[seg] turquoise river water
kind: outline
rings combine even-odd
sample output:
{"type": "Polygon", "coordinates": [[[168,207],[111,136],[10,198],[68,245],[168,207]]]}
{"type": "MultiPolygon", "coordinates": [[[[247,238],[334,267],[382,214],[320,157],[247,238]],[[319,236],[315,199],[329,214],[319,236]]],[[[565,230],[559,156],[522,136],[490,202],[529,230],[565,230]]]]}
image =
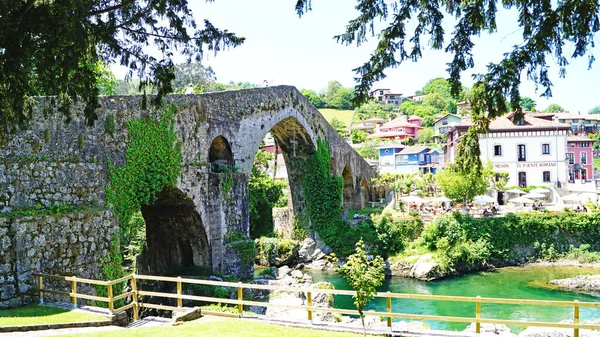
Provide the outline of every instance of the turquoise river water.
{"type": "MultiPolygon", "coordinates": [[[[580,293],[553,290],[543,286],[548,280],[572,277],[578,275],[600,273],[598,269],[570,267],[551,267],[530,266],[526,267],[511,267],[436,281],[427,282],[397,277],[388,278],[378,290],[382,292],[391,292],[421,294],[463,296],[473,296],[505,298],[572,301],[576,300],[589,302],[600,301],[600,298],[580,293]]],[[[557,307],[522,305],[484,304],[481,309],[481,317],[486,318],[556,322],[573,317],[573,307],[557,307]]],[[[403,313],[450,316],[475,317],[475,303],[392,299],[392,312],[403,313]]],[[[351,289],[346,281],[338,274],[311,271],[314,282],[323,281],[331,282],[336,289],[351,289]]],[[[432,329],[463,330],[468,324],[464,323],[425,321],[432,329]]],[[[354,309],[352,297],[336,295],[334,304],[336,308],[354,309]]],[[[600,309],[588,308],[581,308],[581,320],[600,319],[600,309]]],[[[385,299],[377,298],[369,303],[366,310],[385,311],[385,299]]],[[[515,333],[524,328],[519,327],[510,327],[515,333]]]]}

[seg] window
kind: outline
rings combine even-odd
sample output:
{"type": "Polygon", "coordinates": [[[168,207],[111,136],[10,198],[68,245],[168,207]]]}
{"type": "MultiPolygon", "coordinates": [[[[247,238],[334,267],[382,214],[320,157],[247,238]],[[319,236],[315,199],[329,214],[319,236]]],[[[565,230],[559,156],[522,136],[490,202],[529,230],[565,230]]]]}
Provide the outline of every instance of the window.
{"type": "Polygon", "coordinates": [[[568,154],[567,152],[567,157],[569,165],[570,164],[574,164],[574,153],[570,152],[568,154]]]}
{"type": "Polygon", "coordinates": [[[383,90],[380,90],[379,93],[381,95],[383,95],[383,90]]]}
{"type": "Polygon", "coordinates": [[[548,144],[542,144],[542,153],[543,155],[547,155],[550,154],[550,145],[548,144]]]}
{"type": "Polygon", "coordinates": [[[502,149],[501,145],[494,145],[494,156],[501,156],[502,154],[502,149]]]}
{"type": "Polygon", "coordinates": [[[384,152],[385,154],[389,154],[389,149],[385,149],[384,152]]]}
{"type": "Polygon", "coordinates": [[[549,182],[551,181],[550,176],[550,171],[543,171],[543,182],[549,182]]]}
{"type": "Polygon", "coordinates": [[[447,125],[448,123],[448,119],[446,118],[442,120],[442,125],[447,125]]]}
{"type": "Polygon", "coordinates": [[[521,144],[517,146],[517,153],[518,161],[526,161],[526,149],[525,145],[521,144]]]}
{"type": "Polygon", "coordinates": [[[575,144],[577,143],[571,142],[569,143],[569,147],[575,147],[575,144]]]}
{"type": "Polygon", "coordinates": [[[587,153],[585,152],[581,152],[580,154],[581,162],[579,163],[583,164],[587,164],[587,153]]]}
{"type": "Polygon", "coordinates": [[[382,97],[380,95],[378,98],[378,101],[382,101],[382,97]]]}
{"type": "Polygon", "coordinates": [[[580,145],[580,147],[589,147],[589,142],[581,142],[580,145]]]}

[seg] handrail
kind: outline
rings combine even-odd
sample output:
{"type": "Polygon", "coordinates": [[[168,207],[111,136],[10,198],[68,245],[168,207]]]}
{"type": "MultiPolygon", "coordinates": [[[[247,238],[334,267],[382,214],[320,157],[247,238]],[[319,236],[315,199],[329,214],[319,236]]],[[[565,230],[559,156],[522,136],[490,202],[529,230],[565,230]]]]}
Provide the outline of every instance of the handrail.
{"type": "MultiPolygon", "coordinates": [[[[312,299],[314,293],[351,296],[356,295],[355,291],[346,290],[324,289],[305,287],[282,287],[278,286],[206,280],[186,278],[131,274],[115,280],[107,281],[84,279],[73,276],[61,276],[36,273],[39,288],[35,289],[40,293],[40,302],[43,303],[44,293],[49,293],[67,296],[71,297],[75,307],[79,298],[107,302],[110,310],[114,314],[132,309],[134,321],[138,319],[139,308],[150,308],[175,311],[185,310],[183,306],[183,300],[187,300],[222,303],[237,305],[239,318],[243,316],[243,306],[277,307],[306,310],[308,319],[312,322],[313,312],[325,312],[354,315],[358,314],[358,310],[317,307],[313,306],[312,299]],[[243,289],[255,289],[306,293],[307,305],[291,305],[243,300],[243,289]],[[226,299],[206,296],[186,295],[182,293],[182,284],[197,284],[237,288],[237,299],[226,299]],[[140,290],[138,284],[139,280],[166,282],[176,282],[176,293],[165,293],[140,290]],[[104,297],[77,293],[77,283],[107,286],[108,296],[104,297]],[[44,288],[43,278],[71,282],[72,287],[71,292],[53,290],[44,288]],[[177,299],[177,306],[143,303],[139,301],[138,296],[146,296],[177,299]],[[113,294],[113,285],[127,281],[131,282],[131,290],[120,294],[113,294]],[[125,299],[131,297],[131,302],[118,308],[114,308],[115,301],[125,299]]],[[[579,329],[600,329],[600,325],[588,324],[580,324],[579,319],[579,311],[580,307],[600,308],[600,302],[590,302],[491,298],[459,296],[449,296],[379,292],[374,296],[386,299],[386,312],[368,311],[363,314],[387,318],[387,326],[391,327],[392,318],[476,323],[476,333],[480,333],[480,324],[485,323],[574,329],[574,337],[579,337],[579,329]],[[481,318],[481,303],[567,307],[573,307],[573,323],[563,323],[509,320],[486,318],[481,318]],[[395,313],[391,311],[391,299],[410,299],[475,303],[475,317],[440,316],[430,315],[395,313]]]]}

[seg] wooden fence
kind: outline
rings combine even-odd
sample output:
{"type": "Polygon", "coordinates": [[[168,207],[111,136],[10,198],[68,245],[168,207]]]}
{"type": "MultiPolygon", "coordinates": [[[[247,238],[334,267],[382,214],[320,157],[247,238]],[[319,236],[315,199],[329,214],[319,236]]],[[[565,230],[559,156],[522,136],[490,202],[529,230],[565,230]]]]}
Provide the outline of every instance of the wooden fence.
{"type": "MultiPolygon", "coordinates": [[[[78,278],[73,276],[61,276],[42,274],[34,274],[38,279],[38,288],[33,290],[39,292],[40,304],[44,299],[44,293],[49,293],[67,296],[71,298],[73,306],[77,306],[77,299],[83,299],[106,302],[113,315],[133,308],[133,320],[139,320],[139,308],[149,308],[173,311],[184,311],[183,300],[188,300],[237,305],[238,314],[234,317],[243,317],[243,305],[252,306],[273,307],[306,310],[308,320],[312,321],[313,312],[326,312],[350,315],[359,315],[357,310],[318,307],[313,306],[312,299],[314,294],[320,293],[351,296],[355,295],[355,291],[328,289],[304,288],[288,287],[183,278],[179,277],[167,277],[132,274],[116,280],[104,281],[78,278]],[[290,305],[244,300],[243,295],[243,289],[250,289],[306,293],[307,302],[305,306],[290,305]],[[206,285],[237,288],[237,299],[230,299],[182,294],[183,284],[206,285]],[[155,292],[138,289],[138,280],[166,282],[176,283],[176,293],[155,292]],[[77,288],[78,284],[98,285],[107,287],[107,297],[96,296],[78,293],[77,288]],[[59,291],[44,288],[44,279],[51,279],[71,282],[71,292],[59,291]],[[143,303],[138,300],[138,296],[149,296],[161,298],[176,299],[177,306],[143,303]],[[117,295],[113,294],[113,288],[116,284],[129,281],[131,290],[117,295]],[[115,301],[130,298],[130,303],[115,309],[115,301]]],[[[600,325],[580,323],[579,312],[581,307],[592,308],[600,308],[600,302],[592,302],[512,299],[456,296],[444,296],[385,292],[377,293],[376,297],[385,298],[386,302],[386,312],[364,311],[364,315],[386,317],[387,326],[391,327],[393,318],[472,323],[476,323],[476,332],[480,333],[480,324],[484,323],[574,329],[574,337],[579,337],[579,329],[600,330],[600,325]],[[481,303],[565,307],[573,307],[573,323],[566,323],[512,320],[481,318],[481,303]],[[399,313],[392,312],[392,299],[405,299],[435,301],[466,302],[474,303],[474,317],[443,316],[399,313]]],[[[224,315],[220,313],[203,311],[203,314],[224,315]]]]}

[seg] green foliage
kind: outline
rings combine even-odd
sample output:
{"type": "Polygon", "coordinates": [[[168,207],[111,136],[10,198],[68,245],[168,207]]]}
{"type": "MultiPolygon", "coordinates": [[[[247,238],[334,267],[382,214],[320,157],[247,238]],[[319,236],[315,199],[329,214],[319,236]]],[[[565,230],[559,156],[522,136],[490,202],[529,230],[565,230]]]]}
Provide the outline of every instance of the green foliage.
{"type": "Polygon", "coordinates": [[[59,203],[44,207],[40,204],[36,204],[34,207],[18,208],[14,208],[9,212],[4,213],[0,213],[0,218],[20,217],[27,216],[57,215],[64,214],[91,211],[101,210],[105,208],[94,206],[87,206],[79,205],[75,206],[59,203]]]}
{"type": "Polygon", "coordinates": [[[359,147],[355,148],[359,155],[360,155],[364,158],[371,159],[379,159],[379,151],[377,148],[381,143],[380,139],[376,137],[370,137],[365,140],[359,147]]]}
{"type": "Polygon", "coordinates": [[[520,105],[524,112],[525,111],[534,111],[536,107],[537,104],[536,103],[532,98],[528,97],[522,97],[520,100],[520,105]]]}
{"type": "Polygon", "coordinates": [[[483,171],[483,175],[487,182],[490,187],[497,191],[504,191],[508,182],[509,178],[509,173],[505,171],[497,172],[494,171],[492,162],[488,160],[488,161],[484,167],[483,171]]]}
{"type": "MultiPolygon", "coordinates": [[[[407,220],[394,220],[388,212],[381,215],[373,216],[372,221],[376,234],[376,238],[372,242],[368,242],[371,251],[376,254],[386,257],[394,255],[403,251],[408,245],[411,242],[421,235],[423,228],[423,223],[420,218],[415,218],[407,220]]],[[[368,230],[364,232],[369,233],[368,230]]]]}
{"type": "Polygon", "coordinates": [[[302,241],[308,237],[308,233],[307,229],[309,228],[309,224],[310,218],[309,220],[308,214],[304,213],[305,214],[300,214],[293,218],[291,240],[302,241]]]}
{"type": "Polygon", "coordinates": [[[334,117],[331,121],[331,125],[336,131],[340,136],[344,136],[347,128],[347,126],[342,122],[336,118],[334,117]]]}
{"type": "Polygon", "coordinates": [[[115,132],[115,119],[113,115],[109,115],[105,117],[104,128],[106,133],[112,136],[114,136],[115,132]]]}
{"type": "Polygon", "coordinates": [[[126,226],[134,213],[140,211],[142,205],[149,205],[154,202],[158,193],[166,186],[175,185],[181,172],[181,163],[182,159],[181,146],[174,128],[174,118],[176,111],[175,106],[166,106],[161,111],[160,118],[150,117],[138,120],[127,120],[130,140],[126,153],[127,162],[124,166],[115,168],[109,160],[109,172],[110,184],[106,189],[106,201],[113,204],[115,213],[121,220],[121,234],[132,231],[126,226]]]}
{"type": "Polygon", "coordinates": [[[271,264],[275,261],[275,258],[279,258],[283,260],[289,257],[297,252],[298,246],[298,241],[286,239],[281,239],[274,237],[262,237],[256,240],[257,244],[258,252],[258,259],[271,264]]]}
{"type": "MultiPolygon", "coordinates": [[[[108,281],[122,278],[125,274],[122,265],[123,263],[122,254],[120,250],[119,239],[115,236],[112,242],[111,248],[108,252],[105,258],[100,259],[101,269],[104,279],[108,281]]],[[[113,285],[113,297],[122,294],[126,284],[125,281],[113,285]]],[[[107,298],[108,292],[107,286],[96,285],[96,291],[98,296],[107,298]]],[[[124,299],[122,299],[114,302],[115,308],[118,308],[124,305],[124,299]]],[[[108,303],[104,302],[97,302],[96,305],[102,307],[108,307],[108,303]]]]}
{"type": "Polygon", "coordinates": [[[352,143],[356,144],[364,142],[368,135],[367,133],[356,129],[354,129],[351,131],[351,135],[352,143]]]}
{"type": "Polygon", "coordinates": [[[545,110],[544,108],[544,112],[548,112],[552,113],[559,112],[564,112],[564,108],[559,105],[555,103],[551,103],[545,110]]]}
{"type": "Polygon", "coordinates": [[[325,107],[339,109],[352,109],[353,107],[352,100],[354,96],[353,89],[349,88],[345,88],[337,81],[330,81],[327,87],[324,98],[325,103],[325,107]]]}
{"type": "Polygon", "coordinates": [[[428,144],[433,143],[435,131],[430,127],[426,127],[420,130],[419,130],[417,134],[418,138],[418,143],[423,144],[428,144]]]}
{"type": "MultiPolygon", "coordinates": [[[[519,262],[524,258],[538,258],[555,259],[561,256],[560,253],[570,250],[570,242],[578,242],[589,246],[582,246],[582,250],[600,250],[600,213],[539,213],[509,214],[503,217],[481,218],[474,219],[467,216],[462,216],[456,213],[451,216],[439,216],[431,223],[426,225],[420,237],[415,241],[416,245],[431,251],[437,251],[451,269],[462,269],[466,270],[480,267],[489,262],[494,263],[505,263],[509,261],[519,262]]],[[[573,254],[586,255],[574,250],[573,254]]]]}
{"type": "Polygon", "coordinates": [[[324,96],[319,94],[312,90],[303,89],[301,92],[309,101],[311,104],[317,108],[324,108],[326,105],[325,101],[324,96]]]}
{"type": "Polygon", "coordinates": [[[364,104],[357,108],[355,110],[360,120],[364,120],[372,118],[381,118],[386,120],[390,118],[396,116],[392,111],[394,107],[393,105],[385,105],[378,103],[374,101],[370,101],[364,104]]]}
{"type": "Polygon", "coordinates": [[[600,252],[596,251],[591,251],[591,244],[582,244],[577,248],[571,245],[568,252],[564,253],[561,257],[562,258],[571,260],[575,260],[581,263],[592,263],[600,261],[600,252]]]}
{"type": "Polygon", "coordinates": [[[345,239],[349,232],[349,226],[342,221],[341,210],[343,183],[342,178],[338,176],[332,177],[330,171],[330,154],[327,142],[319,138],[317,142],[317,151],[306,161],[305,173],[303,181],[303,188],[308,212],[314,224],[314,228],[322,239],[328,245],[337,253],[342,255],[348,252],[348,243],[345,239]]]}
{"type": "Polygon", "coordinates": [[[379,255],[371,259],[367,256],[366,248],[361,238],[356,244],[355,253],[349,256],[345,264],[336,270],[346,279],[349,284],[356,292],[354,296],[354,303],[360,315],[363,328],[363,332],[365,336],[364,314],[363,309],[371,299],[378,293],[376,288],[382,285],[384,278],[384,261],[379,255]]]}
{"type": "Polygon", "coordinates": [[[183,94],[190,85],[192,85],[194,89],[194,93],[197,93],[213,91],[217,91],[216,80],[216,76],[211,66],[205,67],[201,62],[197,61],[198,62],[193,62],[177,64],[174,67],[174,79],[172,83],[173,91],[177,93],[183,94]]]}
{"type": "Polygon", "coordinates": [[[245,264],[253,262],[257,253],[256,246],[254,240],[247,240],[245,241],[239,241],[232,243],[232,247],[236,252],[242,263],[245,264]]]}
{"type": "Polygon", "coordinates": [[[258,238],[272,232],[274,227],[272,213],[273,207],[287,205],[287,200],[283,190],[288,186],[283,182],[273,180],[271,176],[265,172],[267,171],[272,155],[263,150],[259,150],[256,155],[248,185],[250,221],[250,238],[258,238]]]}
{"type": "Polygon", "coordinates": [[[591,109],[590,109],[589,113],[592,114],[600,114],[600,105],[598,106],[596,106],[591,109]]]}
{"type": "Polygon", "coordinates": [[[165,94],[171,92],[171,82],[174,78],[173,58],[178,54],[188,59],[201,59],[205,50],[218,51],[224,48],[240,46],[244,40],[231,32],[219,29],[206,20],[197,25],[186,0],[156,0],[150,4],[133,1],[122,2],[90,1],[32,1],[9,0],[2,2],[0,9],[0,25],[5,28],[0,31],[0,50],[7,51],[0,54],[0,141],[5,141],[7,136],[25,125],[30,116],[31,101],[28,96],[57,96],[59,110],[67,119],[71,118],[71,108],[77,96],[85,104],[84,113],[89,125],[97,119],[98,95],[102,92],[109,94],[114,93],[114,76],[107,70],[107,65],[115,63],[128,68],[127,78],[131,78],[134,72],[140,77],[140,88],[151,86],[157,92],[156,103],[160,103],[165,94]],[[161,57],[155,57],[145,48],[150,42],[161,50],[161,57]]]}
{"type": "Polygon", "coordinates": [[[146,242],[146,224],[141,212],[137,211],[130,218],[129,223],[125,227],[128,229],[125,231],[121,231],[121,236],[120,240],[123,257],[127,260],[132,261],[132,265],[136,261],[136,257],[142,252],[146,242]]]}
{"type": "Polygon", "coordinates": [[[483,175],[475,171],[461,171],[456,164],[451,164],[446,167],[446,169],[436,175],[436,182],[448,198],[465,203],[465,202],[473,199],[476,195],[483,194],[488,187],[488,183],[483,175]]]}

